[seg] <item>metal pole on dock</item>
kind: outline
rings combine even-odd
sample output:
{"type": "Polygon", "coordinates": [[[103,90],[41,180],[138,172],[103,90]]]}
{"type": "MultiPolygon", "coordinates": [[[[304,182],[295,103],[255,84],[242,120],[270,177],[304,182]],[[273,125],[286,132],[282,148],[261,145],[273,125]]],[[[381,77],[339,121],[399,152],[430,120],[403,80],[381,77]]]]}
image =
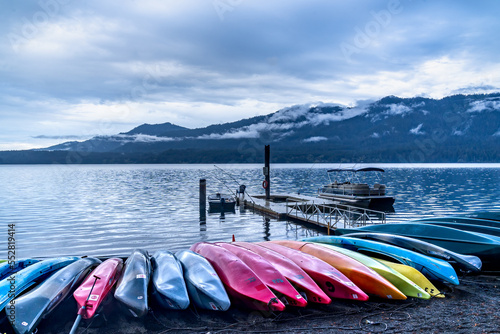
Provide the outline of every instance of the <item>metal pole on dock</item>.
{"type": "Polygon", "coordinates": [[[270,200],[270,145],[265,145],[265,165],[264,170],[265,180],[266,188],[265,186],[266,196],[266,200],[270,200]]]}
{"type": "Polygon", "coordinates": [[[199,199],[200,219],[200,223],[205,223],[206,221],[206,179],[200,179],[199,184],[199,199]]]}

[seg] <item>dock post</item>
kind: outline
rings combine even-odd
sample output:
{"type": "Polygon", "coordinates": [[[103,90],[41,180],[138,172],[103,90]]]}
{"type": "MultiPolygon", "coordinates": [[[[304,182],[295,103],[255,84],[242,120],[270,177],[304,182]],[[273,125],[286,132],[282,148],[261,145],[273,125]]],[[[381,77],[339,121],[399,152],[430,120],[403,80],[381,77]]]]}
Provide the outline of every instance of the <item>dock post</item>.
{"type": "Polygon", "coordinates": [[[266,187],[265,186],[266,196],[266,200],[270,200],[270,145],[265,145],[265,164],[264,171],[266,187]]]}
{"type": "Polygon", "coordinates": [[[201,224],[206,222],[206,179],[200,179],[199,184],[199,199],[200,219],[200,224],[201,224]]]}

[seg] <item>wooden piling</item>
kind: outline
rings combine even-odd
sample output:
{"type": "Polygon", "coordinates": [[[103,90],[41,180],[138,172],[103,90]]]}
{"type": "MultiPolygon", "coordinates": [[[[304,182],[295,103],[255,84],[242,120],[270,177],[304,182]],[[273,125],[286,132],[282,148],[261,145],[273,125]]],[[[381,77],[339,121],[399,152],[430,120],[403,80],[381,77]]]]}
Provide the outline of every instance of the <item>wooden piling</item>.
{"type": "Polygon", "coordinates": [[[200,223],[205,223],[206,221],[206,201],[207,197],[206,192],[206,179],[200,179],[199,184],[199,199],[200,219],[200,223]]]}
{"type": "Polygon", "coordinates": [[[265,187],[266,196],[266,200],[270,200],[270,145],[265,145],[265,165],[264,170],[266,189],[265,187]]]}

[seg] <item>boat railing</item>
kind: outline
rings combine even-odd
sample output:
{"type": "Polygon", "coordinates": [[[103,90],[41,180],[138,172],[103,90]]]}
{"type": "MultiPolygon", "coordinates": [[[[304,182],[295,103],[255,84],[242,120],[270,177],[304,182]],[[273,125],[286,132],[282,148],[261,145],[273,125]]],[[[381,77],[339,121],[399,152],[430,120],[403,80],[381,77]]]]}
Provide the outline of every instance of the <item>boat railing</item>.
{"type": "Polygon", "coordinates": [[[341,228],[354,228],[374,224],[386,224],[386,213],[381,211],[373,210],[354,206],[321,203],[317,203],[308,201],[288,203],[288,200],[286,204],[287,210],[287,216],[298,219],[327,228],[329,234],[332,229],[341,228]]]}

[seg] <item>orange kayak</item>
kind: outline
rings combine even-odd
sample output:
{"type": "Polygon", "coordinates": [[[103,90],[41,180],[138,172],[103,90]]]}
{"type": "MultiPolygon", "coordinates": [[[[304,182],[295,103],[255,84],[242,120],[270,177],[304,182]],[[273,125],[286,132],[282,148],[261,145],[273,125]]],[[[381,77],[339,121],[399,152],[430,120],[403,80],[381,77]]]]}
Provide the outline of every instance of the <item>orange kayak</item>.
{"type": "Polygon", "coordinates": [[[308,274],[288,258],[267,248],[258,245],[253,243],[243,242],[235,242],[231,244],[240,246],[250,250],[260,255],[268,261],[299,290],[301,290],[305,293],[308,302],[312,302],[324,304],[328,304],[331,303],[331,299],[316,283],[308,274]]]}
{"type": "Polygon", "coordinates": [[[403,300],[408,299],[404,294],[388,281],[373,270],[359,262],[343,254],[334,251],[325,247],[316,244],[298,241],[286,240],[281,241],[272,241],[288,247],[293,248],[314,256],[326,262],[339,270],[355,284],[366,293],[378,296],[382,298],[403,300]]]}

